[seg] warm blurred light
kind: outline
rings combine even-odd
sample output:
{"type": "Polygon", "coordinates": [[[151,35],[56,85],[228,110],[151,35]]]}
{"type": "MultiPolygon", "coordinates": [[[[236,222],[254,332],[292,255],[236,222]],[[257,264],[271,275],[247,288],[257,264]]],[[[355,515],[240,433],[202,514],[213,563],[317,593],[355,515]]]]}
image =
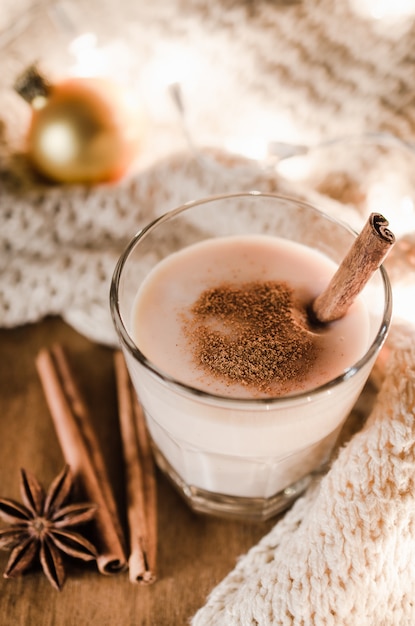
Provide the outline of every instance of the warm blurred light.
{"type": "Polygon", "coordinates": [[[118,81],[125,80],[131,64],[131,60],[127,48],[123,42],[119,40],[114,40],[104,46],[98,46],[97,36],[93,33],[84,33],[73,40],[69,47],[70,54],[74,57],[75,61],[70,70],[73,75],[81,77],[104,76],[117,78],[118,81]]]}
{"type": "Polygon", "coordinates": [[[171,97],[169,97],[169,86],[179,84],[182,94],[187,102],[190,91],[200,82],[200,76],[204,74],[204,81],[207,82],[206,67],[196,50],[190,48],[184,44],[160,42],[154,56],[145,65],[140,75],[141,93],[147,104],[150,113],[159,120],[168,119],[175,113],[171,97]]]}
{"type": "Polygon", "coordinates": [[[292,120],[286,115],[274,111],[271,113],[264,111],[259,112],[256,110],[252,112],[242,110],[239,117],[238,129],[234,135],[224,138],[224,142],[225,148],[234,153],[238,153],[249,158],[263,161],[270,157],[276,157],[276,155],[270,152],[270,137],[278,137],[281,142],[285,142],[289,145],[297,142],[300,136],[299,132],[292,120]]]}
{"type": "Polygon", "coordinates": [[[265,138],[256,136],[254,137],[232,137],[228,139],[225,139],[225,147],[229,152],[242,155],[251,159],[262,161],[267,157],[267,142],[265,138]]]}
{"type": "Polygon", "coordinates": [[[368,17],[377,20],[385,20],[402,19],[415,14],[415,4],[414,0],[350,0],[351,6],[356,13],[364,17],[368,17]]]}
{"type": "Polygon", "coordinates": [[[397,237],[415,230],[415,208],[413,199],[403,191],[398,181],[393,179],[387,180],[374,184],[370,187],[367,195],[367,207],[368,213],[375,212],[381,212],[388,220],[391,228],[397,237]]]}
{"type": "Polygon", "coordinates": [[[36,95],[31,102],[31,104],[32,108],[38,110],[42,108],[46,105],[47,101],[47,97],[43,95],[36,95]]]}
{"type": "Polygon", "coordinates": [[[160,44],[154,57],[148,64],[145,70],[146,78],[150,86],[165,89],[169,84],[176,83],[185,84],[194,81],[201,68],[201,61],[198,57],[196,50],[191,50],[187,46],[175,44],[171,46],[167,44],[160,44]]]}
{"type": "Polygon", "coordinates": [[[395,319],[400,319],[415,325],[415,311],[414,306],[415,288],[415,284],[411,286],[396,284],[393,288],[393,314],[395,319]]]}
{"type": "Polygon", "coordinates": [[[305,156],[297,156],[282,160],[277,165],[277,171],[288,180],[295,182],[307,180],[310,176],[312,171],[310,159],[305,156]]]}

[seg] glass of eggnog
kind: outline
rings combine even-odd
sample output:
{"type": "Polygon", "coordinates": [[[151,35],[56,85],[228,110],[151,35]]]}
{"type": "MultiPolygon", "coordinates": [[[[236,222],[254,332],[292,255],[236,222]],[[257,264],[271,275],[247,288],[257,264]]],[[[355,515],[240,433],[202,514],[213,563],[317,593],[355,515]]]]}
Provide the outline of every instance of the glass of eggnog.
{"type": "Polygon", "coordinates": [[[357,234],[345,225],[304,202],[273,194],[249,192],[217,196],[187,203],[159,217],[135,235],[117,263],[111,287],[110,302],[112,315],[134,388],[144,411],[157,463],[195,511],[249,520],[266,519],[285,509],[326,465],[344,422],[360,394],[388,332],[392,309],[390,282],[382,266],[376,271],[341,320],[318,326],[308,319],[309,304],[323,291],[355,240],[357,234]]]}

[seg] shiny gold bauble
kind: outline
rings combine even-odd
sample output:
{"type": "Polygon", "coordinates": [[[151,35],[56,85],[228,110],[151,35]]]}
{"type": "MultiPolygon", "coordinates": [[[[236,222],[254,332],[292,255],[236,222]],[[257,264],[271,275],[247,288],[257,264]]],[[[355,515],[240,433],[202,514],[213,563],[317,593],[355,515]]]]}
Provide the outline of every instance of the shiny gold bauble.
{"type": "Polygon", "coordinates": [[[60,182],[72,183],[76,182],[87,183],[116,180],[123,176],[137,155],[143,133],[143,120],[137,106],[133,108],[128,101],[124,90],[108,80],[99,78],[73,78],[51,86],[46,98],[35,99],[32,103],[32,117],[27,139],[27,154],[36,170],[48,178],[60,182]]]}

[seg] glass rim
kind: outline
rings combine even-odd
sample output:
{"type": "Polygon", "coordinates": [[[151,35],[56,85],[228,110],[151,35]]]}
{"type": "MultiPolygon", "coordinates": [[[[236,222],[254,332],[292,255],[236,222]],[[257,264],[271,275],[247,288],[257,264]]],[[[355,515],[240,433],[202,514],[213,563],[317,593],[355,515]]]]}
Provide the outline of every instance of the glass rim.
{"type": "Polygon", "coordinates": [[[200,199],[187,202],[162,214],[137,231],[131,239],[119,257],[112,276],[110,288],[110,310],[114,325],[121,342],[133,357],[141,363],[148,371],[166,384],[187,395],[192,395],[211,403],[244,406],[248,409],[250,406],[282,404],[286,402],[301,401],[308,401],[308,397],[329,392],[332,388],[350,379],[356,375],[383,345],[391,322],[392,312],[392,287],[386,270],[382,264],[376,271],[380,273],[384,290],[384,306],[381,323],[371,344],[360,359],[344,370],[341,374],[318,386],[304,391],[277,396],[254,398],[221,395],[208,392],[183,382],[168,374],[156,365],[144,355],[135,343],[125,325],[119,306],[118,290],[123,270],[131,254],[142,239],[158,225],[181,213],[201,205],[227,199],[247,197],[263,197],[281,200],[290,204],[295,204],[312,211],[348,231],[353,237],[357,237],[357,232],[345,222],[333,217],[306,201],[281,194],[253,190],[249,191],[211,195],[200,199]]]}

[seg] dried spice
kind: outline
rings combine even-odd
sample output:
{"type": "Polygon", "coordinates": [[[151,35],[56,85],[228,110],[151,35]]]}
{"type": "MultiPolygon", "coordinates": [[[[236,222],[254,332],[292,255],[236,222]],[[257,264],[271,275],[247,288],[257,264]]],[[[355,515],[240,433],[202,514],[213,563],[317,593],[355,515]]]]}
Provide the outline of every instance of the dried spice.
{"type": "Polygon", "coordinates": [[[98,506],[93,522],[96,545],[98,553],[96,565],[99,571],[106,575],[115,574],[125,569],[126,561],[123,534],[115,500],[108,475],[103,454],[93,427],[89,410],[85,402],[65,351],[58,343],[49,348],[42,348],[36,358],[36,365],[59,442],[61,446],[64,459],[69,466],[76,467],[76,476],[85,496],[98,506]]]}
{"type": "Polygon", "coordinates": [[[11,499],[0,498],[0,517],[11,525],[0,530],[0,548],[13,548],[4,574],[5,578],[17,577],[30,568],[39,557],[43,571],[54,588],[60,590],[65,582],[65,571],[61,553],[87,561],[96,559],[97,554],[94,546],[80,534],[71,528],[91,520],[95,513],[96,506],[89,503],[68,503],[73,484],[70,468],[67,464],[55,479],[46,493],[34,475],[22,468],[20,486],[23,505],[11,499]]]}
{"type": "Polygon", "coordinates": [[[285,282],[269,281],[254,281],[238,285],[225,284],[203,291],[191,309],[191,319],[186,319],[185,331],[190,338],[197,364],[210,374],[228,382],[257,387],[261,391],[267,391],[276,383],[281,384],[292,379],[299,379],[307,373],[316,356],[317,347],[309,328],[305,308],[296,302],[293,290],[285,282]]]}

